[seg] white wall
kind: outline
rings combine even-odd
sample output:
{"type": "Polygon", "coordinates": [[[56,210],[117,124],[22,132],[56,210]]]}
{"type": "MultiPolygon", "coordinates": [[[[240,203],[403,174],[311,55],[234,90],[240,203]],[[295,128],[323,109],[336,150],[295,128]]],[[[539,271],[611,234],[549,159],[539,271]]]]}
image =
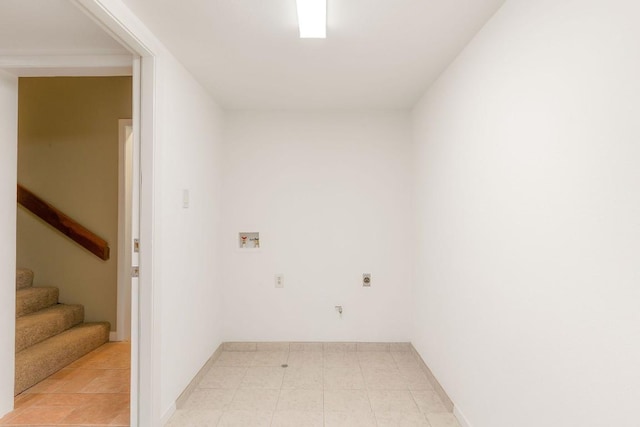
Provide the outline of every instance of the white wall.
{"type": "Polygon", "coordinates": [[[410,227],[410,120],[407,112],[351,113],[230,112],[226,120],[224,170],[224,229],[222,254],[224,261],[224,339],[230,341],[271,341],[276,340],[315,341],[406,341],[409,336],[409,317],[412,231],[410,227]],[[242,252],[238,247],[238,232],[260,231],[261,251],[256,253],[242,252]],[[362,273],[372,273],[372,288],[361,287],[362,273]],[[284,289],[275,289],[274,274],[284,274],[284,289]],[[344,312],[341,320],[334,305],[343,305],[344,312]]]}
{"type": "Polygon", "coordinates": [[[161,386],[161,407],[164,414],[196,374],[221,343],[221,325],[220,255],[218,249],[220,240],[221,188],[220,146],[221,114],[215,103],[185,69],[171,57],[165,56],[158,60],[158,153],[156,159],[156,238],[154,246],[156,251],[155,284],[160,287],[162,304],[159,308],[162,335],[161,350],[162,381],[161,386]],[[183,189],[189,189],[191,206],[183,208],[183,189]]]}
{"type": "Polygon", "coordinates": [[[2,307],[0,314],[0,417],[13,409],[14,360],[15,328],[15,264],[16,212],[17,152],[17,129],[18,83],[17,78],[0,70],[0,154],[0,203],[1,207],[0,212],[0,300],[2,307]]]}
{"type": "Polygon", "coordinates": [[[640,393],[640,167],[640,49],[639,2],[632,0],[509,0],[430,90],[415,111],[416,202],[418,225],[414,344],[472,427],[584,426],[638,426],[640,393]]]}

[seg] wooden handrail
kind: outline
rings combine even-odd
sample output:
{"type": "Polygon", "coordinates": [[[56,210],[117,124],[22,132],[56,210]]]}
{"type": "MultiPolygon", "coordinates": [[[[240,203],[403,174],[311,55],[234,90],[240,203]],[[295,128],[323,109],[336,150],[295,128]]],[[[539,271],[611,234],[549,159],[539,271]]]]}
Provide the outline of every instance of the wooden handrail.
{"type": "Polygon", "coordinates": [[[103,260],[108,260],[110,256],[110,249],[107,242],[53,206],[43,200],[25,188],[18,184],[17,187],[17,202],[37,216],[71,239],[95,255],[103,260]]]}

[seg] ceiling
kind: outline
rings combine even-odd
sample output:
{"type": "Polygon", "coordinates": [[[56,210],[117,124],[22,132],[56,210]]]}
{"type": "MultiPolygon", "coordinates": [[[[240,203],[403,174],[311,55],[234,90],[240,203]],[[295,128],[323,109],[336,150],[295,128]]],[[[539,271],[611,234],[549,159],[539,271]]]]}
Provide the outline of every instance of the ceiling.
{"type": "Polygon", "coordinates": [[[299,39],[295,0],[123,0],[211,93],[221,106],[231,109],[401,109],[412,107],[429,86],[501,5],[505,0],[328,0],[328,39],[299,39]]]}
{"type": "Polygon", "coordinates": [[[108,35],[95,23],[68,0],[0,0],[0,56],[22,55],[111,55],[130,54],[127,50],[108,35]]]}
{"type": "MultiPolygon", "coordinates": [[[[295,0],[122,0],[139,17],[208,90],[222,107],[229,109],[404,109],[412,107],[429,86],[500,6],[505,0],[328,0],[328,39],[299,39],[295,0]]],[[[0,0],[0,56],[23,55],[121,55],[129,53],[68,0],[0,0]]]]}

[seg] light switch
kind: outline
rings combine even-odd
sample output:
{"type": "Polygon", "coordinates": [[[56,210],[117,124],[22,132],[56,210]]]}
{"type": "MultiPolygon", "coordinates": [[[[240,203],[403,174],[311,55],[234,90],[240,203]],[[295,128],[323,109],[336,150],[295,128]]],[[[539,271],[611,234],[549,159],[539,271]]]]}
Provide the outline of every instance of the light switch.
{"type": "Polygon", "coordinates": [[[275,277],[275,287],[278,288],[283,288],[284,286],[284,275],[282,274],[276,274],[275,277]]]}
{"type": "Polygon", "coordinates": [[[185,209],[189,208],[189,190],[187,189],[183,189],[182,199],[182,207],[185,209]]]}

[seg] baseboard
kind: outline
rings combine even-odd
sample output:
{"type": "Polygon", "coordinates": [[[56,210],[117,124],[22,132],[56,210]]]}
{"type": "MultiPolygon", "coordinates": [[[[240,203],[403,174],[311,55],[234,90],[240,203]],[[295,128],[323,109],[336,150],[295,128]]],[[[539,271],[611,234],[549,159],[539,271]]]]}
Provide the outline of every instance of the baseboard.
{"type": "Polygon", "coordinates": [[[454,406],[453,411],[453,413],[461,427],[472,427],[471,423],[468,420],[463,414],[461,410],[456,406],[454,406]]]}
{"type": "Polygon", "coordinates": [[[220,354],[223,350],[223,344],[220,344],[213,354],[203,366],[177,399],[176,400],[174,405],[176,409],[180,409],[188,399],[199,383],[209,370],[213,364],[218,358],[220,354]]]}
{"type": "Polygon", "coordinates": [[[117,331],[111,331],[109,335],[109,340],[110,342],[114,342],[118,341],[117,331]]]}
{"type": "Polygon", "coordinates": [[[176,410],[176,405],[174,402],[168,409],[162,417],[161,416],[160,425],[162,426],[166,425],[175,412],[176,410]]]}
{"type": "Polygon", "coordinates": [[[440,398],[445,407],[449,412],[453,412],[454,408],[454,404],[447,394],[428,366],[424,361],[413,345],[410,346],[414,355],[420,362],[420,366],[427,377],[429,381],[440,398]]]}

